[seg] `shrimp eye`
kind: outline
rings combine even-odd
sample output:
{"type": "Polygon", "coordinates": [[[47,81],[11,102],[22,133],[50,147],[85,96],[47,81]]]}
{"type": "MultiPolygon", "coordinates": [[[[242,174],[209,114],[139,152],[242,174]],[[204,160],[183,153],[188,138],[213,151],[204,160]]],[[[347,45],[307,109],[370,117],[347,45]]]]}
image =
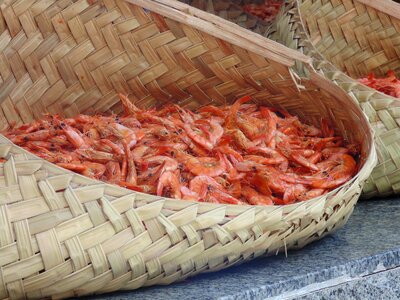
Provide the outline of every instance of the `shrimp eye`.
{"type": "Polygon", "coordinates": [[[60,125],[61,128],[65,127],[67,125],[63,122],[61,122],[60,125]]]}
{"type": "Polygon", "coordinates": [[[252,171],[257,171],[257,167],[256,166],[252,166],[252,171]]]}
{"type": "Polygon", "coordinates": [[[211,191],[212,190],[212,186],[210,185],[208,185],[207,188],[208,191],[211,191]]]}
{"type": "Polygon", "coordinates": [[[184,131],[181,129],[182,128],[178,129],[178,133],[182,133],[184,131]]]}
{"type": "Polygon", "coordinates": [[[153,177],[155,175],[153,173],[149,173],[148,177],[153,177]]]}
{"type": "Polygon", "coordinates": [[[29,141],[29,139],[26,135],[23,139],[25,142],[29,141]]]}

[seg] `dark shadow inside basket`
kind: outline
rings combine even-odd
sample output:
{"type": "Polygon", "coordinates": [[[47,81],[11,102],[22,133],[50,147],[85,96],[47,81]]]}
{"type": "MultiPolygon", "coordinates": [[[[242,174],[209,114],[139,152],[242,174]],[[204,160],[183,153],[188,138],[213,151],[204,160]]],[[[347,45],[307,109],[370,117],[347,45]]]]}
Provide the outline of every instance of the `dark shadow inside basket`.
{"type": "Polygon", "coordinates": [[[70,15],[57,14],[52,17],[52,31],[42,32],[38,22],[38,40],[35,47],[27,48],[31,38],[24,30],[17,31],[9,24],[9,28],[3,26],[2,36],[11,39],[0,53],[3,70],[9,70],[0,87],[2,130],[11,125],[25,123],[42,117],[44,113],[57,114],[67,117],[72,117],[78,114],[119,113],[123,110],[117,93],[127,94],[140,108],[161,107],[168,103],[175,103],[193,110],[208,104],[219,105],[231,104],[239,97],[250,94],[258,104],[283,108],[300,117],[301,121],[318,126],[322,117],[335,126],[336,134],[343,136],[348,142],[361,144],[362,151],[360,165],[364,164],[371,154],[372,134],[364,115],[346,93],[313,72],[310,79],[296,79],[287,62],[287,58],[277,60],[268,52],[261,56],[258,51],[251,51],[251,46],[227,41],[123,1],[117,2],[118,6],[110,9],[100,1],[77,13],[72,11],[70,15]],[[73,22],[77,17],[85,26],[87,35],[81,38],[78,34],[82,28],[73,22]],[[111,21],[105,21],[113,13],[119,16],[111,21]]]}

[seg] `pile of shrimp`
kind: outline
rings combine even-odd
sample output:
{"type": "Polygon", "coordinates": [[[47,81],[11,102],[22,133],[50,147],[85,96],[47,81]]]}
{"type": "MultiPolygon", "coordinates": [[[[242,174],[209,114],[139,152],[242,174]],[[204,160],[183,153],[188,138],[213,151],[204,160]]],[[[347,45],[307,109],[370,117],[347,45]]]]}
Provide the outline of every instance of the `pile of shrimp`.
{"type": "Polygon", "coordinates": [[[388,77],[380,78],[375,78],[374,74],[372,73],[367,76],[367,77],[359,79],[359,82],[379,91],[388,95],[398,98],[400,98],[400,81],[396,76],[394,72],[395,71],[388,71],[387,76],[388,77]]]}
{"type": "Polygon", "coordinates": [[[342,138],[334,135],[334,131],[325,120],[321,120],[321,129],[301,123],[298,118],[285,111],[249,103],[252,98],[248,96],[238,99],[232,106],[218,107],[210,105],[193,112],[172,104],[159,110],[153,109],[148,110],[140,109],[125,96],[119,95],[125,111],[120,115],[79,115],[74,118],[62,118],[56,115],[46,115],[43,119],[8,130],[4,133],[11,141],[40,157],[59,166],[89,177],[138,191],[177,199],[229,204],[280,205],[303,201],[322,195],[350,180],[357,170],[358,146],[354,144],[346,144],[342,138]]]}
{"type": "Polygon", "coordinates": [[[247,4],[242,6],[243,11],[244,11],[249,14],[268,22],[273,20],[276,16],[278,13],[283,2],[282,0],[264,0],[264,4],[247,4]]]}

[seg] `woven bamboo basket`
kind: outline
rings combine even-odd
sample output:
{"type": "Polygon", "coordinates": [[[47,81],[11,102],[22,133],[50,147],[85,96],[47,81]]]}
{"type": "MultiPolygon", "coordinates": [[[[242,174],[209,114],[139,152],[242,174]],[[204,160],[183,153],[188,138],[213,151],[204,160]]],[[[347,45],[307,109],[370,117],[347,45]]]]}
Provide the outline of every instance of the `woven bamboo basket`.
{"type": "Polygon", "coordinates": [[[242,7],[244,4],[253,3],[260,3],[264,1],[262,0],[196,0],[178,0],[180,1],[207,12],[213,14],[230,21],[242,27],[252,31],[260,34],[264,34],[267,29],[271,26],[271,22],[264,21],[243,11],[242,7]]]}
{"type": "MultiPolygon", "coordinates": [[[[352,98],[358,101],[366,114],[375,131],[378,156],[378,164],[364,188],[365,197],[384,196],[400,193],[400,145],[399,141],[400,131],[400,103],[399,99],[385,95],[357,82],[355,78],[365,76],[372,71],[378,76],[385,75],[390,68],[400,75],[400,4],[387,0],[374,1],[370,0],[326,0],[322,1],[310,0],[287,0],[274,23],[267,31],[265,35],[293,49],[297,49],[313,58],[315,67],[321,74],[346,90],[352,98]]],[[[296,66],[300,75],[306,71],[301,63],[296,66]]]]}
{"type": "Polygon", "coordinates": [[[287,206],[237,206],[173,200],[135,192],[80,176],[42,160],[9,142],[2,136],[0,140],[0,156],[7,161],[0,164],[0,299],[20,299],[63,298],[122,290],[131,290],[150,285],[171,283],[202,272],[214,271],[264,255],[272,255],[281,250],[301,247],[343,226],[346,222],[376,161],[372,131],[364,114],[344,91],[310,69],[310,78],[298,78],[291,69],[298,60],[308,65],[310,60],[301,54],[249,32],[216,17],[171,0],[89,1],[45,1],[20,0],[3,2],[0,7],[0,117],[2,130],[14,123],[29,122],[47,112],[70,116],[80,113],[105,113],[121,111],[117,92],[129,93],[142,107],[159,106],[171,101],[193,109],[211,103],[226,104],[245,94],[251,94],[257,102],[285,108],[311,123],[317,123],[321,116],[331,120],[337,132],[350,141],[361,143],[360,169],[354,178],[341,187],[319,198],[287,206]]]}

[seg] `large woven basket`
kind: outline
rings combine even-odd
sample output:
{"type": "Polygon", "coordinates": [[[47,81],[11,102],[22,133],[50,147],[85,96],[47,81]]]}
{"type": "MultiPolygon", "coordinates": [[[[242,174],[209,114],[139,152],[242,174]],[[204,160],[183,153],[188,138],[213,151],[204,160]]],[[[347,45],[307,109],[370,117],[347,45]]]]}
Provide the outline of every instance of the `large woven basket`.
{"type": "MultiPolygon", "coordinates": [[[[354,78],[365,76],[372,71],[377,75],[384,75],[390,68],[400,75],[400,5],[390,0],[286,0],[286,5],[282,9],[273,25],[267,31],[266,36],[291,48],[297,49],[313,58],[315,68],[325,76],[346,90],[352,98],[358,101],[366,114],[375,131],[378,156],[378,164],[364,188],[365,197],[382,196],[387,196],[394,193],[400,194],[400,100],[383,94],[357,82],[354,78]]],[[[297,69],[302,75],[305,71],[300,63],[297,69]]]]}
{"type": "Polygon", "coordinates": [[[352,142],[361,142],[362,150],[359,172],[350,182],[322,197],[292,205],[263,207],[225,205],[173,200],[134,192],[77,175],[42,160],[1,138],[0,156],[7,160],[0,165],[0,299],[17,299],[62,298],[138,288],[144,286],[171,283],[205,271],[215,271],[263,255],[272,255],[283,249],[301,247],[341,227],[347,220],[375,163],[376,157],[371,129],[364,114],[344,91],[311,70],[309,79],[299,78],[290,70],[296,61],[310,63],[307,57],[261,37],[252,38],[252,33],[217,18],[174,1],[162,0],[98,1],[45,1],[20,0],[3,2],[0,7],[0,119],[2,128],[39,118],[46,112],[70,116],[80,113],[117,112],[121,110],[117,92],[129,93],[140,106],[160,106],[171,101],[193,109],[211,103],[226,104],[245,94],[251,94],[257,102],[285,108],[311,123],[318,123],[322,115],[336,125],[336,131],[352,142]]]}

